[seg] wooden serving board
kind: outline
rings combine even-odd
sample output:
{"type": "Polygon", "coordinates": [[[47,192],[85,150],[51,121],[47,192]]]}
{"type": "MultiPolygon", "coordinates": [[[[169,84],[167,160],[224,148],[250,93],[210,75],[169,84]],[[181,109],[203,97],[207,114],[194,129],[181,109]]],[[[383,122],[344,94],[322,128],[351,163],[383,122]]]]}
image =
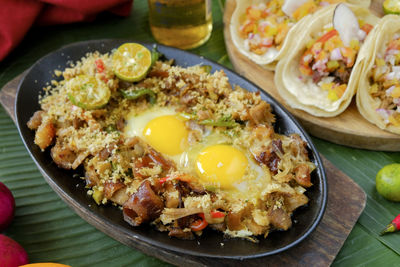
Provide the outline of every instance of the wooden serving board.
{"type": "MultiPolygon", "coordinates": [[[[366,194],[355,182],[339,170],[322,156],[327,173],[328,187],[328,200],[325,214],[322,220],[313,233],[301,243],[294,247],[284,252],[272,256],[246,260],[231,260],[191,256],[173,252],[144,243],[139,244],[128,235],[117,234],[112,228],[101,221],[95,219],[79,208],[64,191],[60,191],[51,179],[44,175],[44,178],[55,191],[78,215],[101,231],[124,244],[137,249],[149,255],[160,259],[175,265],[184,266],[191,264],[195,266],[240,266],[244,265],[249,266],[329,266],[333,261],[353,227],[357,221],[366,204],[366,194]]],[[[0,92],[0,102],[15,122],[14,110],[14,106],[17,87],[21,79],[25,73],[23,73],[4,86],[0,92]]]]}
{"type": "MultiPolygon", "coordinates": [[[[300,121],[303,126],[311,135],[336,143],[353,147],[373,150],[392,151],[400,151],[400,135],[393,134],[382,130],[365,120],[358,111],[354,100],[346,110],[338,116],[331,118],[322,118],[313,116],[308,113],[301,110],[290,108],[282,98],[278,92],[274,84],[274,72],[265,69],[255,63],[239,52],[232,42],[230,31],[230,20],[233,12],[236,6],[236,0],[227,0],[225,5],[224,16],[224,32],[226,48],[230,59],[236,71],[255,83],[261,88],[270,94],[282,104],[300,121]]],[[[383,16],[382,7],[383,0],[373,0],[370,8],[375,15],[383,16]]]]}

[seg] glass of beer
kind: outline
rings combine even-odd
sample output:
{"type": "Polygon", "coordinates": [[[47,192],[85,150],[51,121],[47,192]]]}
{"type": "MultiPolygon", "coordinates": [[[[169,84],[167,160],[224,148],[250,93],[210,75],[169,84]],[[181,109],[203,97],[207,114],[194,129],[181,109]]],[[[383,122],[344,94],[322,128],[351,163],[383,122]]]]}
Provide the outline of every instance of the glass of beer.
{"type": "Polygon", "coordinates": [[[154,37],[159,43],[184,49],[190,49],[200,46],[208,40],[212,31],[212,0],[148,0],[149,10],[149,20],[151,31],[154,37]]]}

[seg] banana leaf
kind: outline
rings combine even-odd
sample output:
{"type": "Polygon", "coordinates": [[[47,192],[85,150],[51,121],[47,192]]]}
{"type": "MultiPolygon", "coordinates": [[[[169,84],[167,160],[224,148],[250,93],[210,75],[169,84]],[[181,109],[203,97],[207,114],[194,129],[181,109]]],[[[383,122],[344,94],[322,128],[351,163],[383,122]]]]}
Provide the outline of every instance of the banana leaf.
{"type": "MultiPolygon", "coordinates": [[[[11,189],[16,199],[17,208],[14,221],[4,234],[16,240],[27,250],[31,262],[57,262],[77,266],[169,266],[169,264],[145,255],[110,238],[87,223],[66,206],[45,182],[24,147],[15,126],[4,110],[0,107],[0,180],[11,189]]],[[[359,150],[333,144],[329,142],[314,138],[315,143],[319,151],[363,188],[368,196],[366,208],[335,260],[332,266],[398,266],[400,259],[400,233],[380,237],[378,232],[400,212],[400,204],[386,201],[375,190],[375,175],[380,168],[389,163],[400,162],[400,154],[359,150]]],[[[147,11],[147,1],[135,1],[131,16],[125,19],[106,14],[100,15],[94,22],[71,25],[54,26],[45,28],[32,28],[21,44],[5,59],[0,64],[0,88],[13,78],[28,68],[39,58],[63,45],[73,42],[91,39],[114,38],[132,38],[139,41],[154,42],[148,27],[147,11]]],[[[232,68],[225,49],[222,18],[224,1],[213,1],[213,32],[209,41],[204,45],[192,51],[232,68]]]]}

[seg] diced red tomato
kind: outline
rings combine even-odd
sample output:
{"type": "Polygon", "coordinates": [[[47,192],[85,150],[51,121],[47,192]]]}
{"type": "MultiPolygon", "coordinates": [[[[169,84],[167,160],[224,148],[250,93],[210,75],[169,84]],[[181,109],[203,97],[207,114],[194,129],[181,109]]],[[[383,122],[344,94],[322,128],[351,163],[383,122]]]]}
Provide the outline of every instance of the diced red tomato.
{"type": "Polygon", "coordinates": [[[262,18],[266,18],[269,14],[268,10],[266,9],[265,8],[262,12],[261,16],[262,18]]]}
{"type": "Polygon", "coordinates": [[[370,24],[366,23],[361,27],[361,31],[362,29],[368,36],[369,32],[373,29],[373,26],[370,24]]]}
{"type": "Polygon", "coordinates": [[[312,55],[310,49],[308,49],[303,55],[300,60],[300,72],[304,75],[311,76],[313,72],[311,67],[309,65],[310,62],[312,61],[313,57],[309,55],[312,55]]]}
{"type": "Polygon", "coordinates": [[[260,44],[261,47],[271,47],[273,44],[273,38],[271,38],[265,37],[267,38],[263,38],[262,42],[260,44]]]}
{"type": "Polygon", "coordinates": [[[303,75],[310,76],[314,73],[313,72],[311,68],[311,67],[303,65],[300,65],[300,71],[303,75]]]}
{"type": "Polygon", "coordinates": [[[100,59],[96,59],[95,63],[96,65],[96,70],[99,74],[100,73],[104,72],[105,68],[104,61],[103,63],[102,59],[98,58],[100,59]]]}
{"type": "Polygon", "coordinates": [[[317,40],[316,42],[320,42],[323,43],[327,41],[331,38],[336,35],[338,35],[338,34],[337,30],[334,29],[326,33],[318,39],[317,40]]]}
{"type": "Polygon", "coordinates": [[[192,223],[191,228],[194,231],[200,231],[207,227],[208,224],[206,220],[205,219],[204,213],[199,213],[198,216],[202,218],[198,220],[196,220],[196,221],[192,223]]]}
{"type": "Polygon", "coordinates": [[[396,40],[391,40],[389,43],[387,48],[386,51],[393,50],[400,50],[400,39],[394,39],[396,40]]]}
{"type": "Polygon", "coordinates": [[[253,33],[256,32],[257,28],[256,24],[254,22],[250,22],[243,26],[243,27],[241,31],[247,36],[249,33],[253,33]]]}

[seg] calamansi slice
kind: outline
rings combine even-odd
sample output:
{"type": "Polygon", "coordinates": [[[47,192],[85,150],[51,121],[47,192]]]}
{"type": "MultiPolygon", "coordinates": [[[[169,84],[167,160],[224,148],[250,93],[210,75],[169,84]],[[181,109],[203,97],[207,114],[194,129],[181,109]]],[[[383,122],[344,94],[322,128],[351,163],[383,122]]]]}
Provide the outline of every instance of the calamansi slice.
{"type": "Polygon", "coordinates": [[[122,80],[129,82],[133,82],[138,81],[144,78],[148,72],[152,64],[152,55],[150,51],[145,47],[139,44],[135,43],[125,43],[119,47],[116,51],[113,56],[113,70],[116,76],[122,80]]]}
{"type": "Polygon", "coordinates": [[[84,75],[80,75],[73,78],[66,83],[67,90],[67,94],[70,101],[75,105],[84,109],[90,110],[95,109],[101,108],[107,104],[111,96],[111,92],[107,85],[102,81],[97,79],[93,76],[84,75]]]}
{"type": "Polygon", "coordinates": [[[385,0],[383,3],[383,9],[385,14],[400,14],[400,1],[398,0],[385,0]]]}

